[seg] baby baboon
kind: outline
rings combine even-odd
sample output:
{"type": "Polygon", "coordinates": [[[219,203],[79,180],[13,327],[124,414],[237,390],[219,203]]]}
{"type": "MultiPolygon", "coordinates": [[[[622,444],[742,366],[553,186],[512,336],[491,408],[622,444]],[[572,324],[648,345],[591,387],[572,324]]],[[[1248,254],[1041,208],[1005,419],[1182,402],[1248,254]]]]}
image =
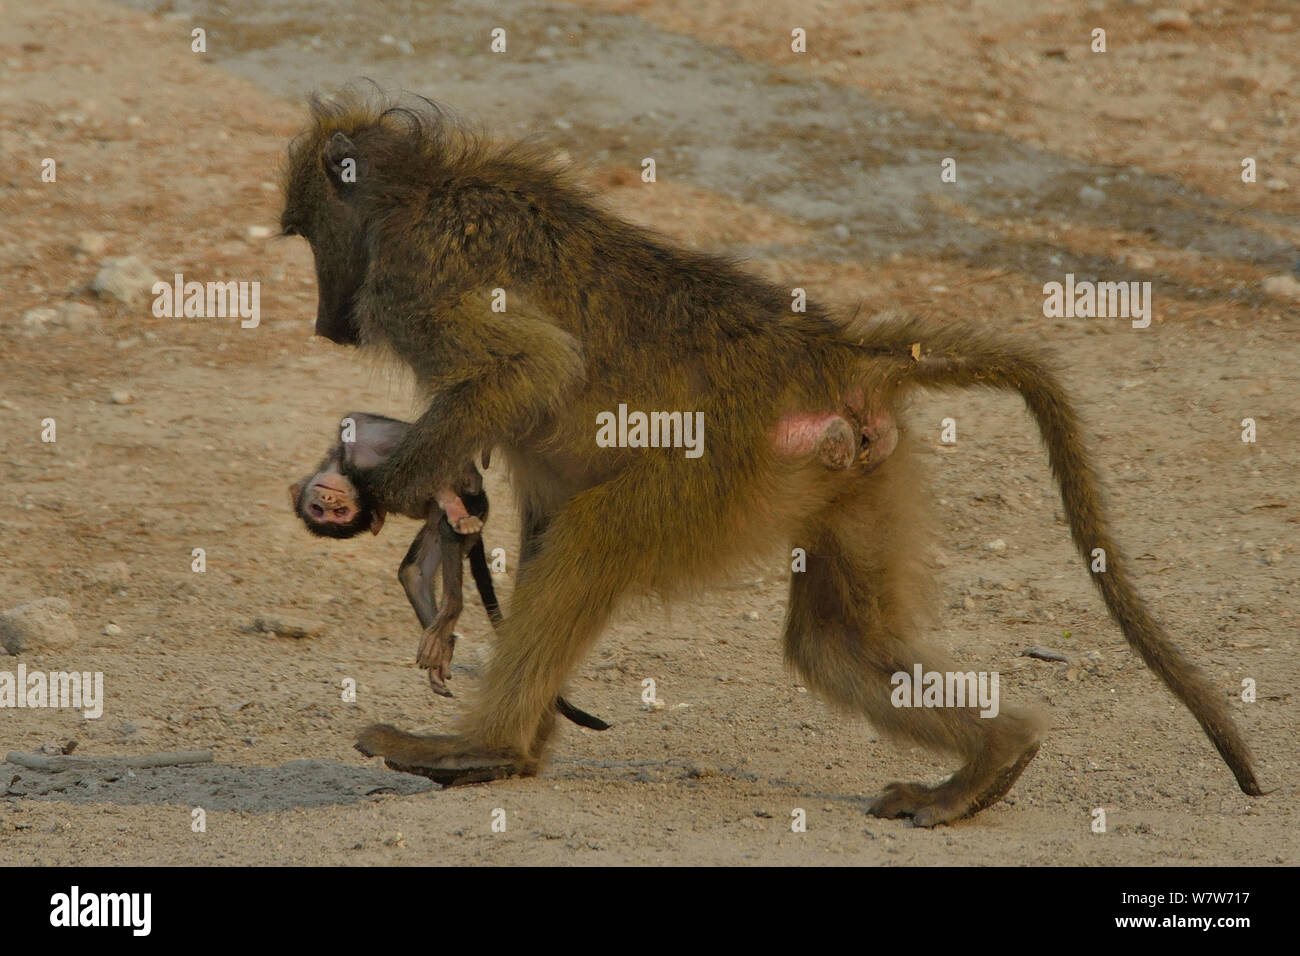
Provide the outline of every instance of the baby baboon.
{"type": "MultiPolygon", "coordinates": [[[[421,510],[404,514],[423,522],[399,568],[398,577],[424,631],[417,655],[417,665],[426,669],[432,690],[443,696],[453,696],[446,686],[457,636],[453,631],[463,609],[463,563],[466,558],[487,614],[495,628],[503,621],[480,533],[488,515],[488,502],[479,470],[468,461],[454,485],[440,490],[421,510]],[[434,595],[434,577],[441,568],[444,605],[439,612],[434,595]]],[[[378,535],[385,521],[387,508],[372,493],[363,471],[381,462],[396,448],[410,423],[378,415],[352,411],[343,420],[352,422],[352,439],[334,444],[313,474],[293,483],[289,489],[294,511],[314,535],[347,539],[366,530],[378,535]]],[[[558,695],[555,704],[561,714],[575,723],[595,730],[605,730],[611,725],[568,703],[558,695]]]]}
{"type": "Polygon", "coordinates": [[[959,756],[962,765],[943,784],[889,784],[871,812],[930,826],[973,814],[1003,796],[1038,749],[1044,722],[1029,712],[1005,706],[991,719],[968,707],[895,708],[890,675],[957,669],[919,642],[927,575],[918,555],[926,500],[915,460],[893,426],[905,394],[918,387],[984,387],[1019,391],[1042,432],[1077,547],[1085,557],[1101,547],[1108,564],[1093,580],[1128,641],[1195,715],[1247,793],[1259,794],[1249,755],[1220,693],[1189,664],[1147,612],[1108,527],[1075,412],[1054,374],[1034,351],[966,324],[841,320],[817,305],[792,313],[789,291],[750,275],[726,259],[685,249],[612,215],[530,144],[492,145],[465,132],[433,105],[386,107],[349,94],[313,103],[310,127],[290,146],[282,227],[311,243],[320,288],[316,332],[340,343],[382,348],[408,364],[429,397],[428,409],[369,478],[381,499],[404,507],[454,483],[460,463],[484,448],[501,447],[509,460],[522,515],[521,575],[478,701],[459,735],[414,736],[383,724],[362,731],[358,748],[446,784],[540,770],[553,731],[555,695],[629,592],[669,593],[717,579],[779,545],[807,551],[807,569],[792,576],[784,656],[809,688],[893,734],[959,756]],[[691,458],[672,448],[598,447],[592,422],[621,403],[630,408],[685,410],[707,426],[704,456],[691,458]],[[788,416],[816,418],[827,410],[883,440],[862,467],[834,468],[779,453],[770,440],[788,416]],[[504,313],[487,305],[494,288],[508,294],[504,313]]]}

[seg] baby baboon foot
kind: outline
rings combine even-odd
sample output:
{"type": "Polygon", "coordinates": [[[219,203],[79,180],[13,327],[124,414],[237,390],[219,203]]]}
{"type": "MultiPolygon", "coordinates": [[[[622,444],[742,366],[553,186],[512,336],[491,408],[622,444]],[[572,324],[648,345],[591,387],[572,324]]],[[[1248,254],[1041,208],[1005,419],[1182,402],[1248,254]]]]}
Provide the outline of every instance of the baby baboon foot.
{"type": "Polygon", "coordinates": [[[917,783],[890,783],[866,811],[873,816],[891,819],[909,817],[913,826],[927,828],[969,817],[994,804],[1006,794],[1038,751],[1040,744],[1034,743],[1013,762],[974,781],[965,769],[959,771],[944,783],[934,786],[917,783]]]}
{"type": "Polygon", "coordinates": [[[451,678],[451,663],[458,634],[447,631],[445,626],[440,626],[436,623],[425,630],[417,654],[417,666],[427,669],[429,682],[434,692],[442,696],[453,697],[452,693],[444,683],[451,678]]]}
{"type": "Polygon", "coordinates": [[[517,775],[530,775],[536,772],[536,765],[519,759],[509,752],[482,748],[468,738],[457,736],[421,736],[408,733],[386,724],[366,727],[359,736],[355,748],[364,755],[384,757],[386,767],[396,771],[424,776],[444,786],[451,786],[490,781],[517,775]]]}

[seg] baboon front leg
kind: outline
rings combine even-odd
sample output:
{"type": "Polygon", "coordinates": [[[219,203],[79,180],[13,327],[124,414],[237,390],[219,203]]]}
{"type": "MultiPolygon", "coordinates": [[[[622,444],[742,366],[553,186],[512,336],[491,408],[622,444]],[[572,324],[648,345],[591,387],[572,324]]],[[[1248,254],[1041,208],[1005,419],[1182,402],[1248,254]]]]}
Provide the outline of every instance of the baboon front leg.
{"type": "Polygon", "coordinates": [[[490,779],[513,773],[534,774],[540,769],[555,720],[555,701],[568,675],[598,636],[622,594],[636,581],[646,579],[645,563],[653,552],[644,541],[645,527],[662,527],[664,534],[678,534],[644,496],[635,494],[638,485],[625,478],[577,495],[554,519],[539,550],[516,585],[512,606],[485,674],[479,698],[460,736],[416,736],[382,724],[365,729],[356,747],[366,755],[381,755],[392,768],[422,774],[445,785],[490,779]],[[599,560],[593,560],[593,535],[597,536],[599,560]]]}
{"type": "MultiPolygon", "coordinates": [[[[914,825],[928,827],[970,816],[1002,798],[1037,751],[1044,724],[1036,715],[1000,705],[995,716],[982,717],[980,704],[968,701],[971,706],[894,706],[895,674],[913,676],[918,663],[924,673],[952,674],[958,668],[943,656],[914,639],[927,572],[909,549],[910,536],[900,517],[869,502],[841,504],[826,524],[809,528],[807,570],[793,575],[785,633],[785,657],[809,688],[842,709],[861,713],[887,734],[961,757],[964,764],[947,780],[938,784],[890,783],[868,809],[871,814],[887,818],[910,817],[914,825]]],[[[869,480],[864,489],[882,490],[884,483],[869,480]]],[[[877,500],[897,502],[885,493],[877,500]]]]}

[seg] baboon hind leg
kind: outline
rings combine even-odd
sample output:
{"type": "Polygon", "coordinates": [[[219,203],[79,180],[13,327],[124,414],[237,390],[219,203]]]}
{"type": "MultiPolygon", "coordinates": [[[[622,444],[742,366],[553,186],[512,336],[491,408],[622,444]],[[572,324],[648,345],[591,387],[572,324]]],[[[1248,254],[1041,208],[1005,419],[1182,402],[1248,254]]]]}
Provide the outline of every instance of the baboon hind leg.
{"type": "Polygon", "coordinates": [[[1002,707],[995,717],[980,717],[980,707],[894,707],[892,674],[912,675],[918,663],[924,672],[947,673],[956,669],[943,655],[916,641],[927,584],[905,508],[880,507],[900,502],[885,482],[906,480],[908,468],[890,462],[890,471],[865,481],[858,501],[837,503],[833,517],[808,529],[806,570],[793,575],[784,641],[786,660],[812,691],[841,709],[862,714],[886,734],[961,757],[964,762],[949,779],[936,785],[891,782],[867,811],[885,818],[910,817],[914,825],[928,827],[970,816],[1003,797],[1038,750],[1044,723],[1034,713],[1002,707]]]}

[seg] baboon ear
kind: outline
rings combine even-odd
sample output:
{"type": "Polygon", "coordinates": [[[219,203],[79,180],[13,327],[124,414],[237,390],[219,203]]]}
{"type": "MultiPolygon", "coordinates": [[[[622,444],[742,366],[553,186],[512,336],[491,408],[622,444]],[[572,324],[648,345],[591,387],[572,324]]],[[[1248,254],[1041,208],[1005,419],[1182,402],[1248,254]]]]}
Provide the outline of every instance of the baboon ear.
{"type": "Polygon", "coordinates": [[[382,528],[385,520],[386,514],[384,510],[380,508],[374,508],[370,524],[369,529],[373,535],[378,535],[382,528]]]}
{"type": "Polygon", "coordinates": [[[341,131],[334,133],[323,149],[322,156],[322,164],[333,186],[340,191],[357,184],[358,151],[354,143],[341,131]]]}
{"type": "Polygon", "coordinates": [[[305,480],[300,480],[293,483],[289,486],[289,491],[291,504],[291,508],[296,512],[298,507],[298,503],[301,492],[305,484],[305,480]]]}

